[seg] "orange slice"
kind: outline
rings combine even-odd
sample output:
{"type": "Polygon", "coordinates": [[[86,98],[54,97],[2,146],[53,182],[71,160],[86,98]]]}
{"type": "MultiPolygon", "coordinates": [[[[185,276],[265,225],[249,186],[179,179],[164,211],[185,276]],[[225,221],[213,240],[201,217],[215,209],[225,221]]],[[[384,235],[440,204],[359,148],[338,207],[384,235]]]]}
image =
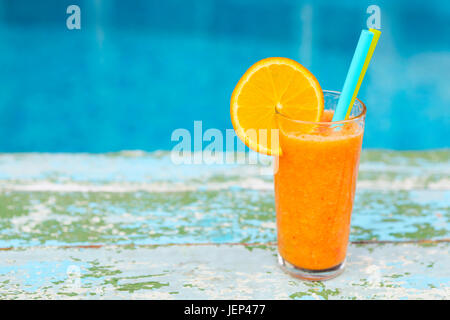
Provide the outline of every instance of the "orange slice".
{"type": "Polygon", "coordinates": [[[249,68],[241,78],[232,93],[230,110],[232,123],[238,137],[250,148],[258,152],[269,155],[280,155],[281,151],[277,140],[276,145],[272,139],[273,129],[277,129],[275,116],[277,111],[293,119],[307,121],[320,121],[324,106],[323,92],[316,78],[304,67],[300,63],[287,58],[273,57],[261,60],[249,68]]]}

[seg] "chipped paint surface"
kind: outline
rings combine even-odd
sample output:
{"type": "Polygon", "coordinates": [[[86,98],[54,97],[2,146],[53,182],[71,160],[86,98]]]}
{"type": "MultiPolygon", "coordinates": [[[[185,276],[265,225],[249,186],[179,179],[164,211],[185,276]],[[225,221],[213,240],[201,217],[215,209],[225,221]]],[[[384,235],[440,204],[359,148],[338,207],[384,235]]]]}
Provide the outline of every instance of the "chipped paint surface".
{"type": "Polygon", "coordinates": [[[131,248],[109,247],[94,249],[35,248],[24,251],[15,250],[0,252],[0,296],[11,298],[48,298],[52,299],[81,298],[186,299],[394,299],[446,299],[450,298],[449,243],[425,247],[414,244],[356,245],[350,246],[346,270],[342,276],[325,282],[304,282],[291,277],[281,271],[276,262],[276,246],[268,246],[249,249],[241,245],[209,245],[185,246],[181,245],[131,248]]]}
{"type": "MultiPolygon", "coordinates": [[[[0,247],[47,245],[101,244],[108,243],[125,244],[129,243],[140,244],[252,242],[276,242],[274,200],[273,191],[256,191],[236,187],[231,189],[211,191],[156,193],[142,192],[109,193],[105,192],[73,192],[67,193],[39,192],[0,192],[0,247]]],[[[351,241],[370,240],[404,240],[441,239],[450,237],[450,191],[433,191],[431,195],[428,190],[404,191],[376,191],[363,189],[358,191],[353,212],[351,241]]]]}
{"type": "MultiPolygon", "coordinates": [[[[0,154],[0,190],[65,192],[76,191],[89,191],[108,192],[137,191],[166,192],[207,190],[220,190],[235,186],[257,190],[273,190],[272,177],[268,169],[271,158],[261,156],[263,164],[252,165],[244,164],[173,165],[169,152],[160,152],[148,153],[136,151],[107,154],[46,154],[42,153],[20,154],[0,154]]],[[[419,152],[362,151],[359,175],[358,186],[371,189],[396,190],[427,189],[450,190],[450,150],[419,152]]],[[[237,160],[246,156],[242,154],[237,160]]]]}
{"type": "Polygon", "coordinates": [[[426,298],[449,299],[450,177],[450,150],[423,152],[364,151],[362,155],[352,225],[350,254],[347,271],[336,279],[321,283],[301,282],[282,273],[276,264],[274,243],[276,239],[273,185],[269,161],[264,165],[227,164],[223,165],[173,165],[167,152],[124,152],[112,154],[0,154],[0,249],[0,298],[159,298],[163,299],[216,298],[307,299],[364,298],[426,298]],[[421,240],[434,240],[442,243],[421,244],[406,243],[421,240]],[[389,244],[365,244],[364,241],[393,242],[389,244]],[[93,246],[84,249],[75,246],[93,246]]]}

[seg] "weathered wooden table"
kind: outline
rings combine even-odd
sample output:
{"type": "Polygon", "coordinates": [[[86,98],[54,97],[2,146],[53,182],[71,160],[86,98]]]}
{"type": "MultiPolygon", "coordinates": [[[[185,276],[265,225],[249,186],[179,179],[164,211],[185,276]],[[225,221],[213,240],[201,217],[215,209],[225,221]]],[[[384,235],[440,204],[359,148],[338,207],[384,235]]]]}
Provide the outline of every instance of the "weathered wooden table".
{"type": "Polygon", "coordinates": [[[304,282],[284,274],[277,265],[274,202],[272,176],[261,174],[266,168],[261,165],[172,165],[169,153],[153,153],[127,152],[99,155],[77,154],[0,154],[0,299],[66,298],[227,299],[446,299],[450,299],[450,150],[411,153],[380,151],[365,151],[362,155],[356,200],[353,213],[351,240],[346,271],[340,277],[324,282],[304,282]]]}

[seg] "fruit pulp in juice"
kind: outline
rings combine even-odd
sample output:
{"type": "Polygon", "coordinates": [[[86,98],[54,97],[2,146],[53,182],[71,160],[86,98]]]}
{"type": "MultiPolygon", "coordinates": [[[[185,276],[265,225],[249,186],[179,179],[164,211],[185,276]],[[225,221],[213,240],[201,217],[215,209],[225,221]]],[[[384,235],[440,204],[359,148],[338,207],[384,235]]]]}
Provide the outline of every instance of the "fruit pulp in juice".
{"type": "MultiPolygon", "coordinates": [[[[305,134],[292,134],[288,131],[280,130],[280,144],[283,154],[275,159],[277,168],[274,177],[278,246],[279,254],[288,262],[296,267],[311,270],[323,270],[335,267],[342,263],[345,259],[350,229],[351,215],[355,191],[363,133],[363,127],[356,123],[342,125],[341,130],[334,130],[330,127],[305,134]]],[[[330,122],[333,115],[333,111],[325,111],[321,121],[330,122]]]]}

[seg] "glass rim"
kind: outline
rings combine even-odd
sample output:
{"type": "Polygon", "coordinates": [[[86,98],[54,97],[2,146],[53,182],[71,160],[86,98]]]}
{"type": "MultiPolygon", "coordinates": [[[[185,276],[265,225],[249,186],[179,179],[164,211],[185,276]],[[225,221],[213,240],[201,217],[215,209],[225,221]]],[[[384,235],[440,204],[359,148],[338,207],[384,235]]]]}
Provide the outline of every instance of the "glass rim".
{"type": "MultiPolygon", "coordinates": [[[[297,122],[303,124],[323,125],[338,124],[346,124],[358,121],[360,119],[364,118],[366,114],[366,108],[365,104],[359,99],[358,98],[354,99],[356,100],[360,103],[362,107],[362,111],[356,116],[345,120],[337,121],[331,121],[327,122],[321,121],[315,122],[317,121],[307,121],[294,119],[282,113],[276,108],[275,109],[275,113],[290,121],[297,122]]],[[[335,95],[339,95],[342,93],[338,91],[328,90],[323,90],[324,95],[326,93],[335,95]]]]}

